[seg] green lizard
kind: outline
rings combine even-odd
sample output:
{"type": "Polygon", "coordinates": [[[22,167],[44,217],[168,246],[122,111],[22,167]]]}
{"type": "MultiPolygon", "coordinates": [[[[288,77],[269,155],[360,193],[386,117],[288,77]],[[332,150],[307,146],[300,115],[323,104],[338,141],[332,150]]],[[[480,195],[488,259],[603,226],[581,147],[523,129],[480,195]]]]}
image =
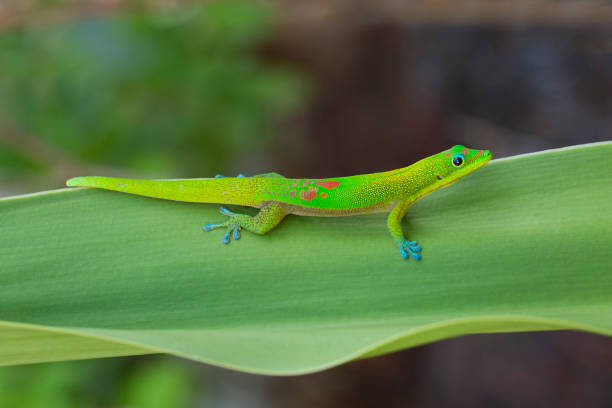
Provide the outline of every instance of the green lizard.
{"type": "Polygon", "coordinates": [[[239,239],[242,228],[257,234],[265,234],[279,224],[286,215],[293,214],[308,216],[343,216],[377,212],[390,211],[387,222],[389,230],[400,251],[402,257],[420,259],[421,248],[416,242],[405,239],[401,226],[401,220],[409,207],[418,199],[438,189],[449,185],[486,164],[492,158],[489,150],[475,150],[459,145],[421,160],[410,166],[391,171],[353,176],[321,179],[289,179],[274,172],[250,177],[226,177],[218,175],[214,178],[167,180],[143,180],[102,177],[76,177],[67,181],[67,186],[80,186],[100,188],[145,196],[179,201],[205,203],[233,204],[261,208],[256,216],[236,214],[222,206],[219,211],[228,218],[225,222],[203,225],[204,232],[224,227],[228,229],[221,240],[225,244],[229,243],[231,238],[239,239]]]}

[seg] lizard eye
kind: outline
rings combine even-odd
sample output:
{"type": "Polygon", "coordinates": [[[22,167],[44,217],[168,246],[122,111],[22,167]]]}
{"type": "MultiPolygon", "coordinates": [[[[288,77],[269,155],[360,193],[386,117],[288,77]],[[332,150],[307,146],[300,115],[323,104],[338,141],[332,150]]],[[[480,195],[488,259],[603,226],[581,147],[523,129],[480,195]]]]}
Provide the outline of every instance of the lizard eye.
{"type": "Polygon", "coordinates": [[[457,167],[461,167],[463,165],[464,161],[464,156],[461,154],[457,154],[453,156],[452,161],[453,166],[457,167]]]}

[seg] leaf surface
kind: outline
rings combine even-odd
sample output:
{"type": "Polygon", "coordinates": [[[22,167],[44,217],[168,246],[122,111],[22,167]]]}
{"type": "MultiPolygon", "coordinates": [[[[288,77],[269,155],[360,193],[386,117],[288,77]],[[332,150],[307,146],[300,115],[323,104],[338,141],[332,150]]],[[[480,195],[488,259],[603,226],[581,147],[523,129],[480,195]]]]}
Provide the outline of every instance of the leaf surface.
{"type": "Polygon", "coordinates": [[[612,142],[542,152],[494,161],[454,185],[423,198],[409,210],[403,224],[409,238],[418,240],[423,248],[423,261],[402,260],[386,229],[386,214],[331,218],[289,216],[271,233],[262,237],[245,232],[241,240],[226,246],[221,243],[221,231],[202,233],[202,224],[223,219],[216,206],[165,201],[93,189],[60,190],[0,200],[0,361],[2,365],[163,352],[249,372],[280,375],[313,372],[348,361],[463,334],[574,328],[612,336],[612,166],[612,142]]]}

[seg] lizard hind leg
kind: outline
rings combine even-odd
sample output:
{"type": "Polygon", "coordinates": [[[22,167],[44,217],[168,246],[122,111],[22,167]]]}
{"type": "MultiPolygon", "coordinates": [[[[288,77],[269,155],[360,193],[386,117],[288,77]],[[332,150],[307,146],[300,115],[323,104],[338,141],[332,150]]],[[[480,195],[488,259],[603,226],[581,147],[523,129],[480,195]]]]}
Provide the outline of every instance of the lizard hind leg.
{"type": "Polygon", "coordinates": [[[215,224],[207,224],[203,226],[203,231],[211,231],[218,228],[227,227],[226,233],[223,235],[222,242],[227,245],[232,239],[236,240],[240,239],[240,232],[243,228],[251,232],[258,234],[264,234],[279,224],[288,212],[280,203],[272,202],[263,206],[257,215],[252,216],[234,213],[224,207],[220,207],[220,212],[229,218],[224,222],[215,224]]]}

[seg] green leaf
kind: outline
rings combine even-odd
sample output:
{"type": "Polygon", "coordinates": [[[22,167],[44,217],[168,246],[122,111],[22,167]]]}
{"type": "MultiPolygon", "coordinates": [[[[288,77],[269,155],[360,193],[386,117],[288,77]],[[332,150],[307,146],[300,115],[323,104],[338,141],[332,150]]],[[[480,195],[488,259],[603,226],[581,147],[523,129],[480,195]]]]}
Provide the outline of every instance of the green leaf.
{"type": "Polygon", "coordinates": [[[408,236],[423,245],[423,261],[402,260],[386,229],[385,214],[332,218],[290,216],[273,232],[263,237],[245,233],[240,241],[222,246],[220,231],[203,233],[200,225],[222,219],[215,206],[173,202],[89,189],[62,190],[0,200],[0,321],[0,365],[158,352],[164,352],[239,370],[269,374],[299,374],[323,369],[351,360],[469,333],[564,329],[573,328],[612,336],[612,278],[610,257],[612,222],[612,143],[599,143],[496,160],[452,186],[422,199],[410,209],[404,223],[408,236]]]}

